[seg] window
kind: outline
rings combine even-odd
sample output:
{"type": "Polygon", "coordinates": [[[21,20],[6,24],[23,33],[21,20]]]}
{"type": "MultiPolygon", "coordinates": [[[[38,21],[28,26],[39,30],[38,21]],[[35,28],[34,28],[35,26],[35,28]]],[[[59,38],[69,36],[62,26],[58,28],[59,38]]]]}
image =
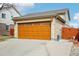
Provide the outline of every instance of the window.
{"type": "Polygon", "coordinates": [[[2,13],[2,18],[5,19],[6,18],[6,14],[2,13]]]}
{"type": "Polygon", "coordinates": [[[8,31],[9,30],[9,26],[7,24],[6,26],[6,30],[8,31]]]}

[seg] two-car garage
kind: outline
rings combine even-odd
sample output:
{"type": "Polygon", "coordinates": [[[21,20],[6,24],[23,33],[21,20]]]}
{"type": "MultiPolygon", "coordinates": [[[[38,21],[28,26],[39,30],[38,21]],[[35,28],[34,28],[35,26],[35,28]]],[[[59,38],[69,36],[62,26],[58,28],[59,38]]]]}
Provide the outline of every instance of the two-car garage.
{"type": "Polygon", "coordinates": [[[48,40],[57,39],[57,35],[58,37],[60,35],[61,37],[60,33],[61,34],[62,25],[66,25],[66,21],[69,20],[68,11],[68,9],[60,9],[62,10],[58,10],[43,12],[29,14],[21,17],[16,17],[13,19],[15,24],[14,29],[14,35],[16,38],[23,39],[27,39],[42,40],[48,40]]]}
{"type": "Polygon", "coordinates": [[[24,23],[18,24],[18,38],[25,39],[39,39],[42,40],[40,39],[46,40],[50,40],[51,36],[51,22],[47,21],[49,22],[38,22],[24,23]]]}

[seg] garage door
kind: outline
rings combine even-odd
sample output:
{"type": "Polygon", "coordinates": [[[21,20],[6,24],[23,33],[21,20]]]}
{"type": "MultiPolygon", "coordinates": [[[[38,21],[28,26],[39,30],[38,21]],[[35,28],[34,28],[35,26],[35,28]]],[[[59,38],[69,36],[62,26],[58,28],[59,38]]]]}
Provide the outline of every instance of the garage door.
{"type": "Polygon", "coordinates": [[[28,23],[18,24],[18,37],[21,39],[35,39],[46,40],[50,40],[51,36],[51,31],[50,33],[51,29],[51,23],[49,22],[41,22],[37,23],[28,23]]]}

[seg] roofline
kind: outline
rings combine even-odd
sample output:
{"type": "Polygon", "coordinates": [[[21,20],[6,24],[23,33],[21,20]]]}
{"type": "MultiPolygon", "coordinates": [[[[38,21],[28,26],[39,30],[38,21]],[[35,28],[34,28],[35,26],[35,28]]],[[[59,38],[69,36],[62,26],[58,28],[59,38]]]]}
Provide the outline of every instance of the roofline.
{"type": "MultiPolygon", "coordinates": [[[[22,16],[20,12],[13,6],[13,5],[7,8],[11,8],[11,7],[21,16],[22,16]]],[[[2,8],[1,6],[0,10],[4,8],[3,7],[5,3],[2,3],[2,8]]],[[[6,8],[5,7],[5,9],[6,9],[6,8]]]]}
{"type": "Polygon", "coordinates": [[[20,12],[13,6],[11,7],[21,16],[22,16],[20,12]]]}
{"type": "Polygon", "coordinates": [[[0,9],[0,11],[3,7],[3,2],[2,5],[0,9]]]}
{"type": "Polygon", "coordinates": [[[52,17],[50,16],[38,16],[40,17],[35,17],[27,18],[15,17],[14,16],[13,21],[21,21],[26,20],[37,19],[48,18],[52,17]]]}
{"type": "Polygon", "coordinates": [[[67,8],[64,9],[54,10],[44,11],[40,12],[32,13],[25,15],[24,16],[35,14],[39,13],[37,14],[41,13],[52,12],[50,11],[55,12],[57,11],[58,12],[62,11],[60,12],[64,12],[70,10],[67,8]]]}
{"type": "Polygon", "coordinates": [[[17,19],[30,19],[35,18],[48,17],[53,16],[57,16],[57,14],[61,14],[59,13],[63,14],[67,13],[68,15],[68,20],[70,18],[69,15],[69,9],[68,8],[64,8],[66,9],[55,10],[42,12],[34,13],[28,14],[22,17],[16,17],[12,20],[17,21],[15,20],[20,21],[17,19]],[[43,15],[39,15],[39,14],[43,14],[48,12],[52,13],[51,12],[53,13],[51,14],[49,14],[45,15],[47,14],[43,15]],[[36,14],[40,16],[29,17],[29,16],[33,15],[31,16],[35,15],[36,15],[36,14]]]}

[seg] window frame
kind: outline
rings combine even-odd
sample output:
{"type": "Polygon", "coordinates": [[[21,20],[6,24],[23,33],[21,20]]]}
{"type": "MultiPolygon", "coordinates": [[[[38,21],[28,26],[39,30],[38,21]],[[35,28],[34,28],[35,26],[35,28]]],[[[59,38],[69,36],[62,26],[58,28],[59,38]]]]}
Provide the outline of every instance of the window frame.
{"type": "Polygon", "coordinates": [[[5,19],[6,18],[6,14],[4,13],[2,13],[2,19],[5,19]]]}

